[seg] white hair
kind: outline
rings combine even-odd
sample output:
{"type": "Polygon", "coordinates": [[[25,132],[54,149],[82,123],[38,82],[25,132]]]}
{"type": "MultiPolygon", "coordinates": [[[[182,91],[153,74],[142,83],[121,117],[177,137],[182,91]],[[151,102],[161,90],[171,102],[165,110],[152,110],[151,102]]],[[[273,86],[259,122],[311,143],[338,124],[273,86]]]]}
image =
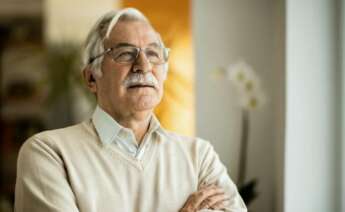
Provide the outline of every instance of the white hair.
{"type": "MultiPolygon", "coordinates": [[[[124,21],[128,20],[135,21],[143,21],[151,25],[149,21],[139,10],[132,8],[127,8],[117,11],[112,10],[108,12],[99,19],[91,29],[86,39],[84,51],[82,55],[82,69],[84,69],[89,65],[91,70],[97,77],[102,77],[101,65],[103,58],[103,56],[97,58],[92,61],[93,58],[101,54],[105,51],[104,46],[104,40],[109,38],[111,32],[116,23],[120,21],[124,21]]],[[[158,35],[159,41],[164,48],[163,42],[158,35]]],[[[166,67],[167,70],[167,64],[166,67]]]]}

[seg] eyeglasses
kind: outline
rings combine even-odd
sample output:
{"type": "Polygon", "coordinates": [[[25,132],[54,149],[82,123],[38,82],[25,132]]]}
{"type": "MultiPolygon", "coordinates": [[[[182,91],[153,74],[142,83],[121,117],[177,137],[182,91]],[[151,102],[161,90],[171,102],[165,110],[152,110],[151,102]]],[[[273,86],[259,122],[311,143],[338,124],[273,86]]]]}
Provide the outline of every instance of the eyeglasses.
{"type": "Polygon", "coordinates": [[[115,62],[123,64],[133,64],[137,59],[140,53],[140,51],[143,51],[148,61],[152,64],[156,65],[160,65],[166,63],[168,59],[170,49],[162,47],[155,46],[143,48],[132,46],[124,46],[120,47],[112,47],[107,49],[102,53],[96,56],[89,59],[89,65],[93,62],[98,58],[104,55],[104,54],[108,54],[115,62]]]}

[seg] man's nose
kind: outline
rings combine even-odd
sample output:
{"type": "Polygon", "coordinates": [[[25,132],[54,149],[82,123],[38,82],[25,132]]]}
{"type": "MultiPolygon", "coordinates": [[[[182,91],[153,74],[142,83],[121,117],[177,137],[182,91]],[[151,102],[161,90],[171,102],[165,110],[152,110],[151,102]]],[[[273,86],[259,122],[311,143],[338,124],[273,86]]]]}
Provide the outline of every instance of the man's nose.
{"type": "Polygon", "coordinates": [[[133,71],[136,72],[147,72],[152,71],[152,65],[146,56],[144,52],[145,51],[140,51],[136,60],[133,67],[133,71]]]}

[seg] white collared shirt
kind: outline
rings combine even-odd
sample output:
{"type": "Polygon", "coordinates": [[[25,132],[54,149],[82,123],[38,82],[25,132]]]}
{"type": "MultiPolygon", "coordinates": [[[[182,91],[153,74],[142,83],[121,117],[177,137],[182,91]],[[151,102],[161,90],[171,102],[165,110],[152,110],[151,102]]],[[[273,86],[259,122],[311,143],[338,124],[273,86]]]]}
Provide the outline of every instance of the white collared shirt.
{"type": "Polygon", "coordinates": [[[149,126],[149,128],[142,141],[139,146],[134,134],[134,133],[131,129],[123,127],[105,111],[99,106],[97,106],[93,114],[92,119],[94,125],[102,143],[107,145],[114,143],[120,149],[126,153],[134,157],[140,161],[146,148],[150,145],[152,139],[162,131],[160,124],[156,117],[152,115],[149,126]]]}

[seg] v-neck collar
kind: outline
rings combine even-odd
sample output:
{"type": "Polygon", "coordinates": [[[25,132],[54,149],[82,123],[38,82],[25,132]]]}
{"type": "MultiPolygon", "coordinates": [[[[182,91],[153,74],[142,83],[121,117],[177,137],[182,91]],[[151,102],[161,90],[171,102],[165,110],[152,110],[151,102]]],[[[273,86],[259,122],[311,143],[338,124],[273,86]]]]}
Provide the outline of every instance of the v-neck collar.
{"type": "Polygon", "coordinates": [[[153,114],[150,121],[150,125],[148,131],[145,135],[143,140],[137,151],[140,157],[133,156],[118,145],[110,145],[115,142],[119,143],[120,141],[122,145],[127,145],[126,140],[120,140],[122,139],[119,135],[125,128],[122,126],[107,113],[101,107],[97,106],[93,114],[92,119],[92,123],[102,145],[109,152],[116,157],[120,157],[136,167],[140,170],[144,169],[145,165],[155,153],[156,146],[159,141],[163,139],[166,134],[165,130],[161,126],[157,118],[153,114]]]}

